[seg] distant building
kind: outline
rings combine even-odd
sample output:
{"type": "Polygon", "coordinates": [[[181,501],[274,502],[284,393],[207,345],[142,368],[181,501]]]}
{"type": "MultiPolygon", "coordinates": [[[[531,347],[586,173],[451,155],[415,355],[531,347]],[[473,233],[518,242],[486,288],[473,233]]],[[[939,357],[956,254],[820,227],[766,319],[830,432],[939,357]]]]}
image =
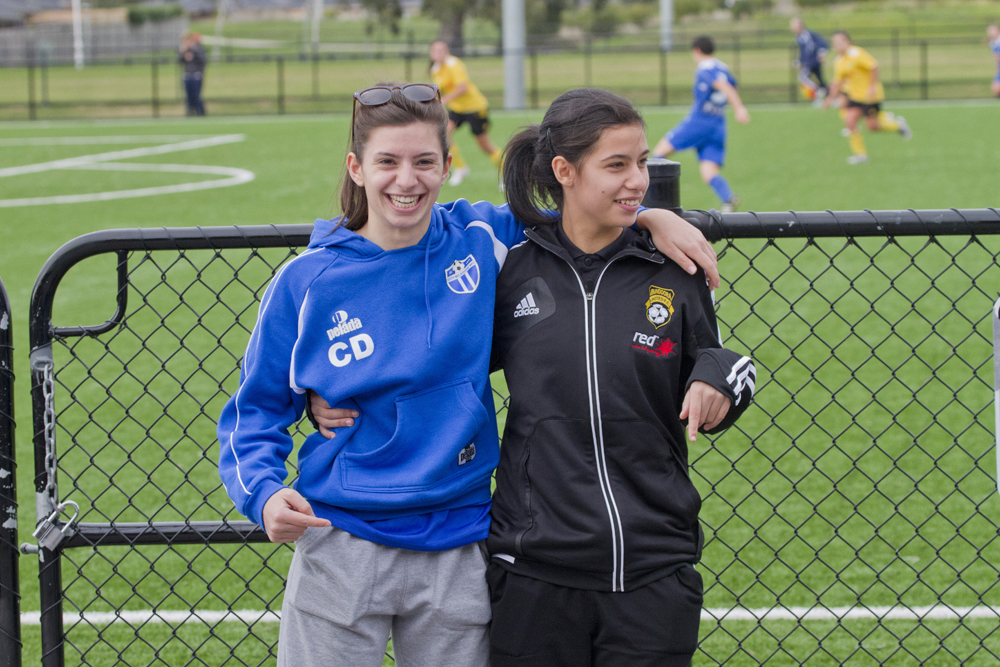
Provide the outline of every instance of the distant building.
{"type": "Polygon", "coordinates": [[[70,0],[0,0],[0,26],[20,26],[25,24],[31,15],[43,11],[70,8],[70,0]]]}

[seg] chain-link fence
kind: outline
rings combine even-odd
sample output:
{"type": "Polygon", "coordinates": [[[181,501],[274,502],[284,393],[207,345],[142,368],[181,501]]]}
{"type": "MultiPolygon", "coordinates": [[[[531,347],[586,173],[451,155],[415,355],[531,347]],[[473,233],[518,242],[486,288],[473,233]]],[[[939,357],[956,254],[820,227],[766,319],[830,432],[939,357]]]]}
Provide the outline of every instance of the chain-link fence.
{"type": "MultiPolygon", "coordinates": [[[[722,273],[732,286],[718,292],[718,312],[726,345],[754,356],[758,370],[756,402],[733,430],[691,448],[692,475],[702,495],[706,543],[701,566],[706,586],[699,660],[700,664],[995,664],[1000,658],[1000,509],[994,475],[991,307],[1000,283],[1000,211],[684,214],[720,244],[722,273]]],[[[267,543],[261,531],[236,514],[218,479],[215,419],[237,384],[240,359],[256,317],[258,301],[275,270],[307,242],[310,226],[105,231],[81,237],[53,255],[38,280],[31,307],[32,375],[39,519],[78,503],[79,523],[62,535],[58,515],[40,569],[43,664],[268,665],[275,655],[283,581],[293,550],[267,543]],[[67,270],[81,261],[105,261],[109,276],[117,276],[115,313],[102,325],[55,326],[54,294],[67,270]]],[[[67,312],[92,313],[113,307],[78,294],[62,296],[67,312]]],[[[501,428],[505,417],[505,382],[494,376],[501,428]]]]}
{"type": "Polygon", "coordinates": [[[13,343],[11,313],[5,287],[0,280],[0,667],[21,667],[20,594],[18,574],[18,536],[15,449],[13,343]]]}

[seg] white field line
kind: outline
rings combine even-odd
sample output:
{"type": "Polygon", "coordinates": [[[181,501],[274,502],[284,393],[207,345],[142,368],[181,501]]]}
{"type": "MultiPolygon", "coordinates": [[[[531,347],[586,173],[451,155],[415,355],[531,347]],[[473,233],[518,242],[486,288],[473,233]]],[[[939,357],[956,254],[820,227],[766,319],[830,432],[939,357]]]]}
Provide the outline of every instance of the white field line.
{"type": "MultiPolygon", "coordinates": [[[[848,607],[778,607],[751,609],[741,607],[702,609],[701,621],[821,621],[844,620],[941,620],[1000,619],[1000,607],[983,605],[972,607],[951,607],[944,604],[918,607],[889,606],[881,607],[852,606],[848,607]]],[[[207,610],[179,611],[129,610],[131,611],[63,613],[63,623],[67,626],[83,623],[95,625],[104,625],[123,622],[134,626],[138,625],[166,623],[173,625],[192,623],[214,624],[226,622],[239,622],[247,624],[280,621],[280,612],[251,610],[215,611],[207,610]]],[[[21,613],[21,624],[28,626],[40,625],[40,611],[21,613]]]]}
{"type": "Polygon", "coordinates": [[[47,171],[57,169],[64,169],[97,162],[102,162],[163,154],[243,141],[246,136],[241,134],[229,134],[209,137],[175,143],[88,155],[40,163],[0,169],[0,177],[6,177],[47,171]]]}
{"type": "Polygon", "coordinates": [[[334,118],[350,117],[349,111],[325,114],[277,115],[256,115],[236,116],[216,115],[201,117],[185,117],[150,119],[113,119],[67,120],[7,121],[0,121],[0,131],[11,129],[45,129],[147,127],[160,131],[166,126],[182,126],[186,128],[202,128],[213,125],[256,124],[281,124],[311,122],[328,122],[334,118]]]}
{"type": "Polygon", "coordinates": [[[48,146],[71,145],[101,145],[124,144],[161,143],[177,142],[204,137],[211,135],[192,135],[130,135],[108,136],[76,136],[54,137],[41,137],[0,139],[0,146],[48,146]]]}
{"type": "MultiPolygon", "coordinates": [[[[57,170],[135,171],[204,174],[225,177],[219,179],[152,187],[92,193],[9,199],[0,199],[0,208],[55,204],[68,204],[111,200],[188,192],[234,186],[254,180],[256,174],[246,169],[206,165],[152,164],[112,162],[116,160],[145,157],[239,142],[246,139],[242,133],[193,138],[189,135],[174,136],[162,135],[156,140],[174,140],[180,138],[185,140],[160,145],[101,153],[0,169],[0,178],[57,170]]],[[[108,143],[147,143],[136,139],[154,140],[150,137],[108,137],[108,143]]],[[[102,143],[99,138],[74,137],[69,139],[89,139],[93,143],[102,143]]]]}
{"type": "Polygon", "coordinates": [[[94,193],[0,200],[0,208],[52,204],[68,204],[111,200],[188,192],[233,186],[252,181],[255,177],[254,173],[244,169],[216,166],[164,164],[102,163],[87,165],[79,165],[71,168],[78,170],[91,170],[164,172],[206,174],[228,176],[227,178],[162,186],[94,193]]]}

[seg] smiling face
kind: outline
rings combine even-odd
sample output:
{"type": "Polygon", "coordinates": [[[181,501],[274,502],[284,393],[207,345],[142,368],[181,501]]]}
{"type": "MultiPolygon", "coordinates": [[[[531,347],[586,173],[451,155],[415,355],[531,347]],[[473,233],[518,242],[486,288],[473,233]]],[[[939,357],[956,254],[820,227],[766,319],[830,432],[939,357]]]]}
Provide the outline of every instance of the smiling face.
{"type": "Polygon", "coordinates": [[[446,158],[442,153],[438,128],[427,122],[418,122],[403,126],[385,126],[374,129],[368,138],[361,159],[353,152],[348,155],[347,165],[350,178],[365,190],[368,203],[368,222],[357,232],[387,250],[411,246],[419,242],[429,226],[432,207],[448,174],[450,155],[446,158]]]}
{"type": "Polygon", "coordinates": [[[568,235],[571,228],[587,236],[616,238],[621,229],[635,223],[639,207],[649,183],[649,177],[646,162],[650,153],[643,127],[638,124],[606,128],[591,151],[575,166],[560,157],[553,158],[553,169],[563,188],[563,223],[568,235]]]}

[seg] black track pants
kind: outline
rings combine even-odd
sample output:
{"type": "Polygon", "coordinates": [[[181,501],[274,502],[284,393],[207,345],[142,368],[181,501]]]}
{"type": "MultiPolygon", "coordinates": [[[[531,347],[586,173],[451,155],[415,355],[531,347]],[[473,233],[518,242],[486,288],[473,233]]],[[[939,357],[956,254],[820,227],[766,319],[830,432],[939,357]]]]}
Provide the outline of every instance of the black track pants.
{"type": "Polygon", "coordinates": [[[493,614],[490,641],[492,667],[687,667],[697,647],[700,613],[702,605],[702,582],[700,574],[691,566],[684,566],[675,573],[633,591],[622,593],[601,592],[564,587],[507,572],[494,562],[487,569],[493,614]]]}

